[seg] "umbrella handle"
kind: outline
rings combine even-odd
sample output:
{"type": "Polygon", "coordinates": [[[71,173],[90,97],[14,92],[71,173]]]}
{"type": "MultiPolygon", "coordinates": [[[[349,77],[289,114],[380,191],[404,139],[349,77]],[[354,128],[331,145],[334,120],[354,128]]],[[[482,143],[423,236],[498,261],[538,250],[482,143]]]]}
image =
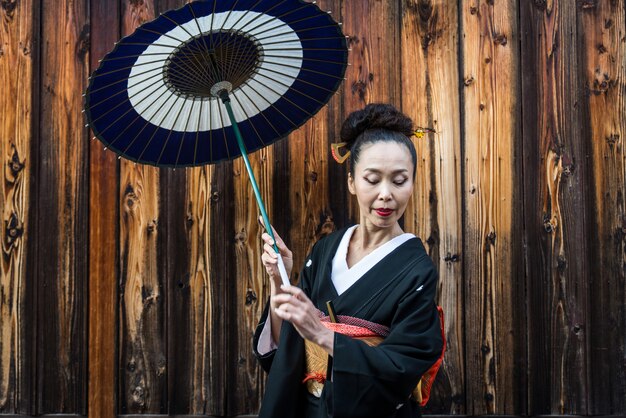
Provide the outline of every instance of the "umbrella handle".
{"type": "Polygon", "coordinates": [[[290,283],[282,257],[279,252],[270,222],[255,177],[248,158],[246,149],[231,106],[227,90],[223,89],[217,93],[225,106],[230,119],[241,154],[244,160],[245,166],[249,176],[257,203],[261,213],[266,230],[274,242],[273,246],[274,250],[278,256],[278,267],[281,277],[283,285],[290,285],[290,283]]]}

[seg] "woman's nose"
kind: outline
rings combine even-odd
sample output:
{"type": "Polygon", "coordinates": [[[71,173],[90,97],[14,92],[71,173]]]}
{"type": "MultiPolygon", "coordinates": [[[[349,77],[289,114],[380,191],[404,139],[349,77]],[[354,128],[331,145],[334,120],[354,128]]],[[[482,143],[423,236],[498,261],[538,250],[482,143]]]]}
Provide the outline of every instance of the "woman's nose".
{"type": "Polygon", "coordinates": [[[380,189],[379,192],[379,199],[385,201],[387,201],[391,199],[391,195],[390,188],[386,185],[382,184],[380,189]]]}

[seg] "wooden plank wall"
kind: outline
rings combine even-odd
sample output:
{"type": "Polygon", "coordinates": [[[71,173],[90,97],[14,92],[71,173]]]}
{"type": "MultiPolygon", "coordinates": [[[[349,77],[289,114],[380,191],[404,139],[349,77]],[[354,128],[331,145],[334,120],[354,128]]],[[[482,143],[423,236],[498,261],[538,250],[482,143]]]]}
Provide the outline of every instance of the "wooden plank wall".
{"type": "MultiPolygon", "coordinates": [[[[352,52],[345,82],[326,107],[288,138],[250,156],[273,224],[294,252],[294,280],[315,239],[357,220],[358,210],[346,187],[346,167],[335,164],[328,151],[348,113],[370,102],[390,102],[407,112],[418,125],[437,131],[415,140],[418,156],[416,187],[402,224],[422,238],[440,273],[438,301],[446,311],[447,354],[425,413],[448,415],[626,415],[626,157],[624,151],[626,100],[626,4],[625,0],[539,1],[503,0],[321,0],[317,3],[341,22],[352,52]]],[[[24,1],[0,2],[0,142],[4,179],[0,186],[2,253],[0,264],[0,413],[12,415],[156,415],[233,416],[257,413],[266,381],[251,353],[251,336],[270,289],[259,258],[261,247],[256,205],[242,160],[185,170],[154,169],[119,160],[90,137],[80,112],[88,75],[117,40],[159,13],[185,4],[186,0],[24,1]]]]}

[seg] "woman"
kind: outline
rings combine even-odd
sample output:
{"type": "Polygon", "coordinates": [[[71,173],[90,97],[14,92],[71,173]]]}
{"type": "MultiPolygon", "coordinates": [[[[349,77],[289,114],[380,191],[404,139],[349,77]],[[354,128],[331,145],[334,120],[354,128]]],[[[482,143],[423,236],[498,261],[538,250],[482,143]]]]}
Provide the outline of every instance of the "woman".
{"type": "MultiPolygon", "coordinates": [[[[438,312],[434,301],[437,285],[437,273],[419,238],[404,232],[398,222],[405,210],[412,193],[416,166],[416,151],[409,137],[413,135],[412,120],[390,105],[373,104],[349,115],[342,127],[341,137],[349,151],[349,192],[357,197],[360,212],[358,224],[335,232],[317,241],[305,262],[298,285],[282,287],[272,240],[267,233],[263,234],[264,246],[262,261],[270,277],[271,297],[255,333],[254,350],[263,368],[270,372],[259,417],[420,417],[419,407],[411,395],[421,377],[441,355],[442,341],[438,312]],[[328,326],[328,317],[338,317],[375,330],[382,329],[378,334],[385,336],[381,343],[374,346],[334,331],[328,326]],[[327,355],[327,366],[324,374],[310,370],[310,352],[304,347],[320,346],[327,355]],[[301,382],[312,378],[320,381],[320,391],[301,382]]],[[[289,274],[293,265],[292,253],[276,233],[277,245],[289,274]]],[[[340,161],[344,156],[335,148],[333,155],[340,161]]]]}

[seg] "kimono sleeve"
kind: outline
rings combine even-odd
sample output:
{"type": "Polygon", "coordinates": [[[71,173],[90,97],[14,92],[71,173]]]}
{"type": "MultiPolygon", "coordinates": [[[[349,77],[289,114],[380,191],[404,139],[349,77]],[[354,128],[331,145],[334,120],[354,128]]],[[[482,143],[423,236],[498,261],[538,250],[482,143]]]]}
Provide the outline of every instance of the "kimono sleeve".
{"type": "Polygon", "coordinates": [[[434,299],[436,294],[437,274],[436,269],[432,266],[420,274],[421,278],[416,281],[416,285],[399,301],[391,324],[389,336],[378,346],[369,346],[363,342],[337,333],[335,334],[333,363],[332,394],[327,399],[327,407],[334,417],[365,416],[391,417],[407,400],[421,377],[437,359],[441,353],[443,343],[438,313],[434,299]]]}
{"type": "MultiPolygon", "coordinates": [[[[270,371],[276,353],[276,349],[272,350],[267,353],[261,354],[258,350],[258,346],[260,338],[266,323],[269,319],[269,313],[270,305],[268,299],[260,319],[253,336],[253,343],[252,345],[254,354],[261,366],[266,372],[270,371]]],[[[302,288],[307,295],[310,296],[310,288],[311,278],[314,273],[314,268],[310,268],[311,266],[305,264],[301,270],[298,283],[298,287],[302,288]]],[[[311,259],[317,245],[315,244],[310,254],[306,258],[307,262],[311,259]]],[[[283,340],[282,335],[283,331],[281,328],[281,340],[283,340]]]]}

